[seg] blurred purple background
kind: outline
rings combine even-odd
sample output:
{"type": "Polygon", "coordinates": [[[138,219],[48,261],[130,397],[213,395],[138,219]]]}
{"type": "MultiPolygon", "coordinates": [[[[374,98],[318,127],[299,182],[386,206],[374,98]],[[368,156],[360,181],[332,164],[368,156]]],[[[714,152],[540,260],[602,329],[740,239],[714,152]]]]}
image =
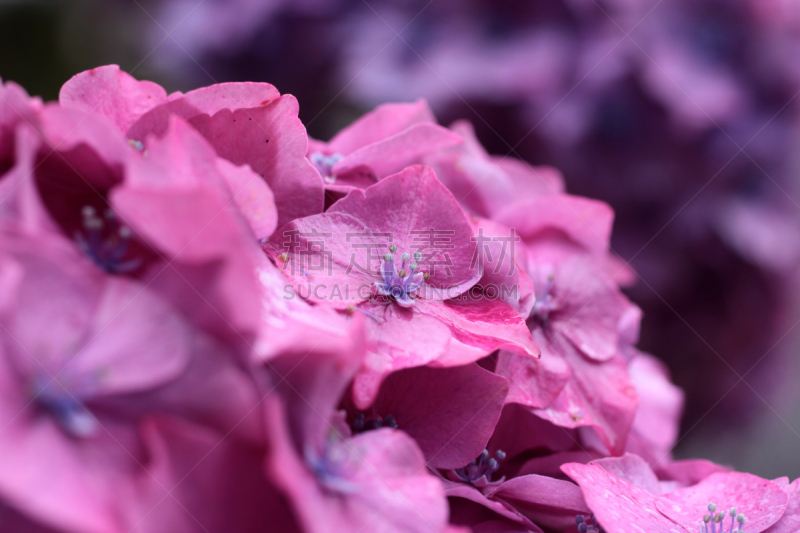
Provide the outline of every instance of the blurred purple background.
{"type": "Polygon", "coordinates": [[[645,310],[640,347],[663,358],[688,396],[677,457],[704,456],[767,477],[800,476],[800,368],[798,361],[800,282],[797,270],[800,253],[800,151],[796,150],[800,125],[800,1],[792,0],[429,0],[139,0],[3,1],[0,6],[0,74],[51,100],[69,75],[101,64],[116,63],[138,78],[150,78],[175,91],[230,80],[267,81],[298,97],[310,136],[325,139],[377,103],[427,98],[443,125],[464,117],[474,123],[479,138],[492,153],[555,166],[564,173],[569,192],[608,201],[617,213],[613,245],[615,252],[634,267],[640,277],[627,293],[645,310]]]}

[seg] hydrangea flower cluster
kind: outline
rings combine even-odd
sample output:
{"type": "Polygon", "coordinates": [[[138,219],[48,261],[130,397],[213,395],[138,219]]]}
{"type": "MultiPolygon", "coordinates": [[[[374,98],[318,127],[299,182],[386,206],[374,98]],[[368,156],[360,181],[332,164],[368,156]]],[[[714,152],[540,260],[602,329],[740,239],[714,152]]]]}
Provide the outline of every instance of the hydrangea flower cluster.
{"type": "MultiPolygon", "coordinates": [[[[158,46],[161,75],[187,85],[206,78],[206,68],[216,80],[243,79],[262,74],[302,98],[310,119],[318,110],[347,117],[356,109],[392,100],[423,96],[447,122],[467,115],[475,121],[482,138],[496,151],[556,166],[565,174],[572,190],[613,203],[619,222],[613,246],[635,265],[643,281],[630,290],[650,318],[642,342],[659,347],[690,399],[687,420],[697,421],[716,405],[711,417],[722,428],[727,416],[737,416],[752,424],[758,409],[747,395],[725,395],[736,378],[708,348],[712,345],[734,369],[754,367],[759,379],[779,389],[782,370],[794,352],[780,337],[795,323],[800,246],[797,189],[798,163],[795,153],[800,122],[798,61],[800,11],[793,0],[545,0],[431,2],[423,0],[236,0],[199,3],[195,0],[159,0],[152,2],[156,25],[145,19],[141,55],[158,46]],[[685,328],[684,317],[698,333],[685,328]]],[[[318,120],[316,131],[328,131],[318,120]]]]}
{"type": "Polygon", "coordinates": [[[670,455],[683,400],[657,359],[635,349],[641,312],[618,289],[633,273],[608,251],[613,214],[606,204],[567,194],[558,171],[488,155],[465,123],[442,128],[423,101],[379,106],[325,143],[308,139],[295,99],[264,83],[229,83],[168,95],[162,88],[107,65],[79,74],[63,85],[58,102],[43,103],[9,81],[0,88],[0,462],[0,528],[16,532],[424,532],[663,532],[745,530],[749,533],[796,531],[800,520],[800,481],[766,480],[703,461],[673,461],[670,455]]]}

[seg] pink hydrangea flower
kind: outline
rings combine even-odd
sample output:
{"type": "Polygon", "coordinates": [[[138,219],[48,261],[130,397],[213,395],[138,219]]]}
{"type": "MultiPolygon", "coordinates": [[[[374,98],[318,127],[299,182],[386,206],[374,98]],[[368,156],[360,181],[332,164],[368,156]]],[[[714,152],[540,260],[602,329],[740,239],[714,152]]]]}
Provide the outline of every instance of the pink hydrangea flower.
{"type": "Polygon", "coordinates": [[[290,352],[269,361],[267,365],[281,399],[266,398],[267,433],[270,449],[267,459],[267,474],[290,501],[298,520],[306,531],[333,532],[363,529],[394,532],[430,530],[443,531],[447,522],[446,500],[440,483],[426,471],[424,456],[412,438],[401,431],[387,427],[352,435],[336,408],[364,357],[366,348],[362,317],[357,317],[340,341],[319,346],[310,352],[290,352]]]}
{"type": "Polygon", "coordinates": [[[394,372],[383,382],[374,403],[367,410],[360,410],[352,406],[348,409],[348,420],[355,433],[387,426],[398,428],[414,438],[425,456],[429,467],[448,469],[459,468],[473,460],[486,446],[499,419],[507,391],[507,380],[474,364],[447,368],[417,367],[394,372]]]}
{"type": "Polygon", "coordinates": [[[129,498],[135,499],[137,479],[146,474],[142,469],[141,438],[135,421],[143,412],[153,411],[152,395],[178,379],[191,367],[193,344],[190,325],[158,294],[129,279],[103,276],[86,269],[79,257],[62,249],[58,241],[12,239],[6,236],[0,253],[3,264],[9,262],[18,270],[17,282],[8,288],[13,295],[0,311],[2,400],[0,404],[4,429],[0,438],[3,465],[0,486],[3,500],[24,513],[52,527],[97,532],[115,532],[126,528],[119,522],[129,498]]]}
{"type": "Polygon", "coordinates": [[[459,143],[461,139],[458,135],[438,125],[430,109],[424,99],[413,103],[394,103],[381,105],[335,135],[328,143],[312,140],[309,144],[308,158],[321,174],[328,190],[346,193],[355,188],[364,188],[415,163],[419,163],[426,155],[459,143]]]}
{"type": "Polygon", "coordinates": [[[609,533],[629,531],[632,523],[644,530],[682,533],[686,531],[716,531],[720,525],[726,530],[744,530],[755,533],[764,532],[786,513],[789,497],[780,485],[749,474],[734,472],[714,473],[690,487],[673,490],[668,486],[664,488],[646,462],[637,456],[626,453],[623,457],[598,460],[586,465],[575,463],[565,464],[561,469],[579,484],[587,503],[602,527],[609,533]]]}
{"type": "Polygon", "coordinates": [[[162,89],[149,82],[138,82],[113,65],[78,74],[61,89],[60,100],[63,106],[106,117],[137,146],[148,149],[150,135],[161,137],[169,130],[170,116],[178,116],[186,120],[212,144],[218,155],[236,165],[247,165],[267,182],[276,199],[279,223],[284,224],[294,218],[321,212],[323,208],[323,189],[320,177],[305,157],[308,140],[304,127],[298,118],[298,105],[293,96],[280,94],[273,86],[265,83],[235,83],[219,84],[182,94],[174,93],[165,98],[162,89]]]}
{"type": "Polygon", "coordinates": [[[481,276],[473,263],[475,247],[470,224],[460,207],[427,167],[413,166],[364,190],[354,190],[323,214],[296,220],[276,232],[265,248],[294,283],[295,295],[351,313],[358,312],[368,315],[367,330],[373,346],[355,383],[356,406],[364,409],[371,404],[383,377],[396,370],[434,363],[439,366],[458,366],[478,359],[499,348],[509,349],[528,356],[539,354],[520,316],[506,303],[485,297],[478,291],[469,292],[481,276]]]}
{"type": "Polygon", "coordinates": [[[563,177],[556,169],[548,167],[534,167],[522,161],[509,157],[490,156],[476,138],[472,125],[464,120],[451,125],[451,130],[463,138],[463,142],[450,148],[436,151],[425,158],[423,163],[432,167],[443,184],[447,186],[467,211],[482,217],[490,218],[518,203],[522,203],[541,196],[549,196],[564,193],[563,177]]]}

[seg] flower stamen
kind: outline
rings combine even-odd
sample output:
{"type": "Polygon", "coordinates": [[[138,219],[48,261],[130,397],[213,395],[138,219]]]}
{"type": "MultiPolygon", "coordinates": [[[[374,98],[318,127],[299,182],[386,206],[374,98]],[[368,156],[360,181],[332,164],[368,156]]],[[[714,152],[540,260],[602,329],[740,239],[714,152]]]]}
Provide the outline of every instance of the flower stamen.
{"type": "Polygon", "coordinates": [[[83,230],[76,232],[75,238],[79,247],[97,266],[110,273],[121,274],[132,272],[142,264],[142,258],[124,259],[128,251],[132,235],[130,227],[119,222],[114,212],[108,208],[101,219],[93,207],[87,205],[82,209],[83,223],[82,221],[83,230]]]}

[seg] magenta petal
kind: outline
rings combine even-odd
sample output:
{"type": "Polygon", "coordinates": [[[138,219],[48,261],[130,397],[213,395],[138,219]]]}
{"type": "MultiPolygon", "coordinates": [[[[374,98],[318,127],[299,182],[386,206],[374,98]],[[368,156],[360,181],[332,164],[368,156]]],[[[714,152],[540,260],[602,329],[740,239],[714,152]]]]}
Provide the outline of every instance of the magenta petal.
{"type": "Polygon", "coordinates": [[[723,511],[734,506],[738,513],[742,513],[748,518],[745,526],[747,533],[760,533],[778,521],[787,509],[788,496],[777,484],[750,474],[737,472],[714,473],[696,485],[671,492],[657,498],[655,504],[661,513],[675,522],[690,530],[697,529],[704,514],[708,514],[707,505],[714,503],[723,511]]]}
{"type": "Polygon", "coordinates": [[[375,251],[364,246],[356,247],[354,243],[379,247],[388,252],[386,239],[366,234],[366,228],[362,222],[346,214],[340,213],[325,213],[295,220],[277,230],[264,246],[264,250],[271,256],[288,280],[296,284],[292,291],[293,297],[297,296],[340,309],[345,309],[370,297],[373,289],[373,284],[381,279],[377,271],[379,258],[375,251]],[[352,240],[347,235],[364,235],[352,240]]]}
{"type": "MultiPolygon", "coordinates": [[[[603,443],[615,454],[623,453],[626,438],[632,424],[638,403],[637,395],[628,375],[627,366],[623,358],[618,355],[603,364],[588,360],[576,351],[571,344],[554,338],[549,341],[560,346],[559,352],[563,353],[571,370],[571,378],[557,398],[546,408],[534,411],[537,415],[559,426],[570,428],[589,426],[595,430],[603,443]]],[[[543,357],[547,357],[550,347],[544,344],[545,349],[543,357]]]]}
{"type": "Polygon", "coordinates": [[[224,109],[211,116],[204,114],[190,119],[190,123],[211,142],[219,155],[237,165],[249,164],[253,171],[264,178],[275,196],[279,215],[278,224],[282,225],[296,218],[307,216],[321,212],[323,208],[323,185],[319,174],[305,157],[307,149],[307,137],[305,129],[297,116],[298,103],[291,95],[284,95],[262,107],[234,109],[224,109]]]}
{"type": "Polygon", "coordinates": [[[780,520],[767,529],[765,533],[794,533],[800,530],[800,479],[798,479],[783,488],[789,498],[787,508],[780,520]]]}
{"type": "Polygon", "coordinates": [[[102,190],[117,183],[111,178],[99,179],[94,176],[99,172],[86,172],[86,165],[93,165],[98,158],[105,165],[112,168],[122,166],[126,158],[130,155],[131,149],[121,132],[115,129],[113,125],[99,116],[87,116],[80,110],[60,107],[54,104],[49,104],[38,114],[41,125],[41,134],[45,142],[64,156],[66,152],[71,152],[67,159],[73,167],[82,169],[81,176],[95,187],[102,190]]]}
{"type": "Polygon", "coordinates": [[[349,321],[345,336],[327,338],[309,351],[295,348],[266,362],[265,366],[272,376],[274,389],[281,393],[285,401],[289,429],[296,443],[316,447],[322,445],[329,430],[330,420],[354,374],[362,364],[366,351],[363,327],[365,320],[361,316],[349,321]]]}
{"type": "Polygon", "coordinates": [[[243,82],[217,84],[191,91],[185,94],[173,93],[163,105],[154,108],[143,116],[127,131],[130,138],[142,141],[150,134],[161,136],[166,132],[170,115],[177,115],[187,120],[198,115],[213,115],[222,110],[231,110],[243,108],[254,108],[267,105],[281,95],[274,86],[264,83],[243,82]]]}
{"type": "Polygon", "coordinates": [[[69,369],[77,371],[81,375],[98,375],[96,394],[120,394],[163,385],[181,374],[189,364],[190,331],[188,326],[176,312],[156,295],[134,282],[121,278],[109,278],[94,316],[90,335],[91,341],[75,358],[69,369]]]}
{"type": "Polygon", "coordinates": [[[435,124],[420,123],[416,124],[401,132],[363,147],[349,154],[332,168],[335,175],[344,175],[362,166],[369,168],[379,179],[401,171],[406,166],[416,163],[425,153],[446,148],[462,141],[459,136],[442,127],[435,124]]]}
{"type": "Polygon", "coordinates": [[[128,162],[126,183],[112,191],[111,203],[121,218],[164,259],[171,261],[169,269],[157,264],[152,269],[153,283],[163,290],[190,315],[230,336],[254,335],[258,328],[260,307],[259,288],[255,264],[261,253],[241,213],[232,208],[233,201],[225,182],[215,165],[217,159],[207,142],[181,119],[173,119],[167,135],[149,145],[147,158],[133,152],[128,162]]]}
{"type": "Polygon", "coordinates": [[[628,450],[644,458],[652,464],[660,464],[668,462],[671,458],[671,450],[678,436],[680,418],[684,400],[683,392],[670,382],[668,370],[665,365],[655,358],[647,354],[637,352],[629,364],[629,372],[639,398],[639,405],[628,441],[628,450]]]}
{"type": "Polygon", "coordinates": [[[180,419],[161,417],[147,420],[141,425],[146,438],[148,455],[147,472],[142,472],[143,495],[140,501],[131,502],[127,507],[125,532],[134,533],[182,533],[234,531],[244,533],[261,533],[267,523],[276,531],[294,533],[299,531],[286,502],[262,473],[263,452],[201,426],[197,426],[180,419]]]}
{"type": "Polygon", "coordinates": [[[312,305],[298,296],[287,279],[265,256],[259,261],[258,274],[262,290],[261,295],[262,310],[258,337],[253,347],[255,362],[265,362],[282,353],[297,352],[311,352],[324,344],[337,343],[348,333],[347,324],[350,318],[327,307],[312,305]]]}
{"type": "Polygon", "coordinates": [[[423,367],[408,369],[393,373],[384,382],[373,407],[379,413],[394,416],[400,429],[414,438],[427,458],[428,465],[435,468],[450,469],[463,467],[479,455],[486,446],[500,416],[507,390],[506,380],[473,364],[445,369],[423,367]]]}
{"type": "MultiPolygon", "coordinates": [[[[616,355],[619,351],[620,323],[629,308],[633,306],[593,263],[582,258],[572,258],[559,263],[555,269],[555,296],[563,306],[554,319],[553,328],[562,334],[584,355],[593,361],[607,361],[616,355]]],[[[546,283],[543,275],[533,276],[534,283],[542,284],[546,283]]]]}
{"type": "Polygon", "coordinates": [[[582,450],[576,451],[558,452],[548,455],[531,459],[525,462],[520,469],[518,475],[535,474],[543,475],[551,477],[559,477],[563,474],[560,469],[561,465],[568,463],[577,463],[586,464],[602,457],[599,453],[582,450]]]}
{"type": "Polygon", "coordinates": [[[272,85],[255,83],[228,83],[216,85],[171,98],[168,102],[144,115],[127,133],[131,138],[144,141],[148,134],[162,135],[167,129],[170,115],[175,115],[188,120],[214,147],[218,155],[237,165],[249,164],[253,171],[264,178],[274,194],[279,214],[278,224],[283,225],[296,218],[322,212],[324,191],[321,177],[306,158],[308,140],[305,129],[298,117],[298,103],[291,95],[280,96],[272,85]]]}
{"type": "Polygon", "coordinates": [[[575,524],[575,515],[581,514],[588,515],[590,511],[585,502],[580,489],[577,485],[571,482],[538,475],[531,474],[516,477],[506,481],[498,486],[491,497],[507,502],[538,525],[556,529],[563,529],[575,524]]]}
{"type": "MultiPolygon", "coordinates": [[[[641,532],[675,533],[688,533],[686,529],[676,524],[655,510],[655,496],[647,491],[627,481],[621,480],[600,466],[593,464],[584,465],[576,463],[562,465],[562,470],[580,485],[585,501],[599,522],[608,533],[628,533],[631,529],[634,524],[641,532]]],[[[702,512],[696,519],[702,519],[702,512]]]]}
{"type": "Polygon", "coordinates": [[[535,531],[523,525],[517,524],[504,520],[493,520],[491,521],[483,522],[472,527],[472,533],[533,533],[535,531]]]}
{"type": "Polygon", "coordinates": [[[447,480],[442,480],[447,498],[461,498],[480,505],[492,512],[495,519],[498,515],[514,522],[522,524],[526,526],[532,531],[539,533],[542,531],[526,517],[514,509],[513,505],[487,497],[483,492],[472,486],[447,480]]]}
{"type": "Polygon", "coordinates": [[[217,167],[228,187],[235,203],[249,224],[254,235],[258,240],[271,235],[277,227],[278,213],[273,194],[266,183],[247,166],[236,166],[223,159],[218,159],[217,167]]]}
{"type": "Polygon", "coordinates": [[[126,132],[130,126],[145,113],[168,99],[166,92],[161,86],[149,81],[139,81],[120,69],[118,65],[107,65],[82,72],[74,76],[62,86],[59,95],[59,102],[63,107],[79,109],[90,115],[103,115],[122,132],[126,132]]]}
{"type": "Polygon", "coordinates": [[[366,114],[349,126],[340,131],[327,145],[327,151],[334,153],[349,154],[367,145],[395,135],[416,124],[424,123],[435,124],[436,120],[427,104],[424,100],[419,100],[413,103],[390,103],[379,106],[374,110],[366,114]]]}
{"type": "Polygon", "coordinates": [[[452,333],[448,327],[436,318],[419,310],[422,305],[440,305],[435,303],[420,301],[415,302],[415,309],[404,309],[396,305],[386,306],[378,304],[365,304],[361,307],[383,321],[379,323],[368,317],[366,323],[367,334],[373,345],[366,358],[362,369],[355,378],[353,390],[354,402],[359,409],[365,409],[372,404],[385,377],[395,371],[425,365],[443,355],[451,342],[452,333]]]}
{"type": "Polygon", "coordinates": [[[478,283],[483,289],[484,294],[497,298],[510,305],[524,317],[528,317],[535,302],[534,283],[525,271],[527,256],[527,249],[515,231],[488,219],[478,219],[474,217],[472,219],[482,271],[482,277],[478,283]]]}
{"type": "Polygon", "coordinates": [[[698,483],[712,474],[722,472],[728,472],[730,468],[719,465],[704,459],[691,459],[687,460],[672,461],[666,464],[660,465],[656,470],[660,480],[669,481],[674,481],[683,486],[690,486],[698,483]]]}
{"type": "MultiPolygon", "coordinates": [[[[546,408],[556,399],[570,379],[569,365],[562,358],[549,354],[537,359],[502,351],[498,355],[498,359],[495,372],[509,380],[509,392],[506,402],[519,404],[534,408],[546,408]]],[[[540,338],[539,343],[546,342],[543,336],[533,333],[540,338]]]]}
{"type": "Polygon", "coordinates": [[[392,243],[397,245],[399,253],[411,252],[423,246],[422,254],[435,255],[430,260],[424,255],[420,262],[421,270],[431,273],[425,285],[424,298],[441,300],[457,296],[473,285],[480,278],[480,273],[472,264],[474,245],[472,239],[472,229],[465,214],[452,195],[438,180],[430,168],[416,165],[383,180],[365,190],[355,190],[329,208],[327,214],[339,213],[346,214],[358,220],[375,233],[388,232],[393,236],[392,243]],[[429,243],[427,231],[431,229],[441,232],[432,247],[429,243]],[[431,260],[448,262],[448,266],[428,268],[431,260]]]}
{"type": "Polygon", "coordinates": [[[628,453],[620,457],[614,457],[599,459],[592,463],[601,466],[607,471],[615,475],[618,479],[626,481],[644,489],[654,495],[660,495],[662,491],[659,485],[659,480],[648,464],[641,457],[628,453]]]}
{"type": "Polygon", "coordinates": [[[515,204],[496,216],[495,220],[509,227],[515,228],[524,241],[529,242],[546,235],[548,231],[556,230],[562,232],[576,245],[590,252],[604,254],[608,251],[613,218],[613,211],[606,203],[581,197],[568,195],[556,195],[537,198],[525,203],[515,204]]]}
{"type": "Polygon", "coordinates": [[[339,471],[342,476],[341,489],[323,486],[292,445],[285,431],[277,406],[268,398],[266,402],[268,418],[273,418],[268,434],[272,444],[267,461],[267,472],[291,502],[298,520],[306,531],[322,532],[357,531],[379,531],[387,533],[404,533],[410,531],[443,531],[447,522],[447,504],[441,482],[426,471],[424,457],[412,439],[400,431],[385,429],[367,432],[334,444],[331,452],[342,458],[339,471]]]}
{"type": "Polygon", "coordinates": [[[510,459],[534,449],[545,449],[551,452],[557,452],[575,449],[579,438],[577,432],[558,427],[532,413],[528,409],[516,404],[507,404],[504,408],[489,447],[489,451],[503,450],[510,459]]]}
{"type": "MultiPolygon", "coordinates": [[[[480,294],[475,295],[471,291],[458,297],[436,305],[426,305],[424,312],[436,317],[451,328],[454,338],[468,346],[478,348],[486,355],[496,350],[505,350],[528,357],[540,357],[539,347],[534,341],[524,320],[512,307],[502,301],[490,299],[480,294]]],[[[450,365],[459,364],[454,359],[439,363],[450,365]]]]}

